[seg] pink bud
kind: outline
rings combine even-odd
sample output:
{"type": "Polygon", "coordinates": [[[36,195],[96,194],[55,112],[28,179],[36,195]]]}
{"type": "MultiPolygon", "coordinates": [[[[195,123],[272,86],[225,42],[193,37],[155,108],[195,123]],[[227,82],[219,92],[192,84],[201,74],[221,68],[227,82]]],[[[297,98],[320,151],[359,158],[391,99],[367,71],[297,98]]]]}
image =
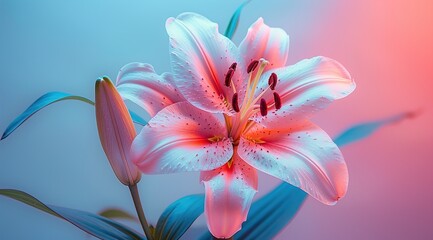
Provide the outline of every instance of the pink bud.
{"type": "Polygon", "coordinates": [[[95,103],[96,117],[100,141],[106,155],[119,181],[128,186],[133,185],[140,181],[141,174],[136,166],[131,162],[129,154],[130,147],[133,140],[136,135],[136,132],[129,112],[117,90],[109,78],[105,77],[96,81],[95,90],[95,103]]]}

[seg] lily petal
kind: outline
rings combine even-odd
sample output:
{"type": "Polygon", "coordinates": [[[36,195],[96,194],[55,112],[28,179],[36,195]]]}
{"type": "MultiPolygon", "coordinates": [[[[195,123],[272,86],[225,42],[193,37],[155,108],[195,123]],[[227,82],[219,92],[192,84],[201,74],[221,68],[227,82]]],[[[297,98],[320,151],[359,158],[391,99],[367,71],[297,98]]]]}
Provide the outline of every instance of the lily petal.
{"type": "Polygon", "coordinates": [[[141,174],[136,166],[130,161],[129,151],[131,144],[136,134],[132,120],[128,111],[121,97],[112,83],[108,78],[104,77],[96,82],[95,93],[95,108],[98,131],[102,147],[119,181],[126,185],[133,185],[140,181],[141,174]]]}
{"type": "Polygon", "coordinates": [[[134,139],[131,150],[134,163],[145,173],[165,173],[208,170],[214,169],[223,165],[233,156],[233,148],[230,140],[227,136],[223,118],[199,109],[186,102],[179,102],[165,108],[155,115],[141,131],[139,135],[134,139]]]}
{"type": "Polygon", "coordinates": [[[263,58],[264,58],[271,64],[264,69],[266,70],[285,66],[287,61],[289,48],[289,37],[283,29],[279,28],[271,28],[265,24],[263,19],[259,18],[255,23],[251,25],[244,40],[243,40],[239,46],[240,54],[244,59],[246,63],[263,58]]]}
{"type": "Polygon", "coordinates": [[[246,86],[244,74],[246,76],[245,66],[239,55],[238,49],[231,40],[219,33],[217,24],[200,15],[192,13],[184,13],[175,18],[169,18],[166,23],[166,29],[170,39],[170,48],[171,64],[174,76],[175,83],[179,90],[190,103],[197,107],[210,112],[231,114],[231,106],[229,104],[234,93],[233,88],[225,86],[225,77],[231,65],[236,62],[237,66],[231,81],[239,95],[243,96],[246,86]]]}
{"type": "Polygon", "coordinates": [[[348,179],[348,171],[342,155],[338,148],[324,131],[310,122],[307,121],[303,123],[288,129],[268,129],[262,126],[257,125],[241,138],[237,154],[249,164],[262,171],[278,178],[300,188],[318,200],[326,204],[335,204],[337,200],[345,195],[347,189],[348,179]]]}
{"type": "MultiPolygon", "coordinates": [[[[294,65],[266,72],[263,76],[256,92],[261,92],[261,89],[265,89],[268,84],[267,80],[273,71],[276,73],[279,80],[276,85],[275,91],[280,95],[282,104],[281,109],[277,110],[271,106],[266,117],[262,117],[259,113],[253,117],[254,121],[270,128],[276,128],[281,127],[281,124],[289,124],[309,117],[315,112],[325,108],[334,100],[342,98],[348,95],[355,89],[356,85],[347,70],[339,63],[332,59],[324,57],[317,57],[303,60],[294,65]]],[[[266,100],[268,105],[273,102],[273,93],[269,91],[263,96],[266,100]]]]}
{"type": "Polygon", "coordinates": [[[231,238],[236,232],[240,230],[243,222],[247,219],[247,215],[254,195],[257,191],[257,171],[252,167],[246,163],[236,154],[233,157],[231,168],[227,164],[217,169],[211,171],[201,172],[201,180],[205,186],[205,214],[208,227],[213,236],[220,238],[231,238]]]}
{"type": "Polygon", "coordinates": [[[125,100],[129,100],[145,110],[150,116],[153,116],[163,108],[176,102],[185,101],[181,94],[179,94],[172,83],[173,79],[171,74],[167,73],[160,75],[156,74],[152,66],[149,64],[135,62],[125,65],[119,72],[116,85],[119,92],[125,100]]]}

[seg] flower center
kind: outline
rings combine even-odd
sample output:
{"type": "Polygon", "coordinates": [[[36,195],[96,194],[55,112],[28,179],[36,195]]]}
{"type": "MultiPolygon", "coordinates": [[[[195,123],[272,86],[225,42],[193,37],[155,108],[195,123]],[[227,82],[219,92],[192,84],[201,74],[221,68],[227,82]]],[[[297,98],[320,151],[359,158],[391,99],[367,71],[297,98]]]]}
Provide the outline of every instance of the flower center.
{"type": "MultiPolygon", "coordinates": [[[[247,86],[244,98],[240,102],[239,95],[236,91],[232,96],[231,103],[232,107],[235,114],[231,116],[225,116],[229,134],[232,139],[235,146],[239,144],[239,139],[242,133],[249,130],[254,125],[254,121],[249,119],[254,115],[259,113],[263,116],[268,115],[268,109],[273,107],[277,110],[281,108],[281,99],[278,93],[274,91],[279,77],[274,73],[271,74],[268,80],[268,87],[263,90],[259,93],[256,91],[259,91],[257,87],[265,68],[269,64],[268,60],[262,59],[253,61],[247,66],[248,79],[247,86]],[[262,96],[269,91],[273,91],[273,101],[268,101],[262,96]]],[[[233,87],[231,79],[236,69],[237,63],[233,63],[228,70],[225,76],[225,87],[233,87]]]]}

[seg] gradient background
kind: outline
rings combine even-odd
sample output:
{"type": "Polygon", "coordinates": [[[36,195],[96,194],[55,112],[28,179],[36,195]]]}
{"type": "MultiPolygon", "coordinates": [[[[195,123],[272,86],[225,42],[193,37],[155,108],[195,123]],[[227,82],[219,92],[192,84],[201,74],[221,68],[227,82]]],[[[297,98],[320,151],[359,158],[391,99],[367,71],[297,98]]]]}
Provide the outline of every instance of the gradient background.
{"type": "MultiPolygon", "coordinates": [[[[294,221],[280,233],[276,239],[433,239],[433,114],[431,105],[433,101],[433,1],[427,0],[365,0],[361,1],[313,0],[297,1],[257,0],[245,7],[234,41],[239,43],[251,23],[262,15],[268,25],[285,29],[291,37],[289,64],[317,55],[332,57],[343,63],[357,82],[357,90],[349,97],[336,103],[315,117],[315,122],[333,136],[352,124],[384,117],[408,110],[422,110],[418,118],[385,127],[368,139],[344,148],[343,152],[349,167],[350,181],[348,193],[336,206],[330,207],[309,198],[294,221]]],[[[33,101],[46,92],[57,90],[94,98],[94,82],[100,75],[107,75],[114,79],[122,66],[133,61],[150,62],[159,73],[169,70],[168,40],[164,26],[166,19],[185,11],[197,12],[220,24],[220,31],[223,32],[232,14],[241,1],[190,1],[77,0],[73,1],[43,0],[0,0],[0,132],[33,101]]],[[[118,206],[134,213],[128,190],[117,181],[105,158],[98,138],[93,107],[76,101],[65,101],[51,106],[38,113],[0,144],[0,188],[15,188],[28,192],[46,203],[94,212],[110,206],[118,206]]],[[[68,223],[12,200],[0,196],[0,239],[84,239],[86,234],[68,223]]],[[[169,203],[182,196],[203,191],[197,173],[159,176],[143,176],[140,187],[144,207],[150,222],[156,223],[158,216],[169,203]]],[[[267,192],[278,181],[260,174],[259,197],[267,192]]],[[[204,226],[202,216],[197,226],[204,226]]]]}

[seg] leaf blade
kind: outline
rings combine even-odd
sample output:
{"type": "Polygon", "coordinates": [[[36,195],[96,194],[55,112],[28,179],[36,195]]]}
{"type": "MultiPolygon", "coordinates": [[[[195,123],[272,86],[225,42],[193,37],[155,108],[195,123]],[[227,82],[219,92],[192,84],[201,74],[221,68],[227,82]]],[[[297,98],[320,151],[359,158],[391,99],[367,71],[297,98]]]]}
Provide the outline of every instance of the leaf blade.
{"type": "Polygon", "coordinates": [[[226,29],[224,34],[227,38],[231,39],[233,36],[238,26],[241,12],[242,12],[242,9],[252,0],[246,0],[236,9],[231,18],[226,29]]]}
{"type": "Polygon", "coordinates": [[[48,92],[40,97],[35,101],[22,113],[9,124],[2,136],[0,140],[2,140],[7,137],[34,114],[44,108],[54,103],[65,100],[78,100],[89,104],[94,105],[93,101],[81,96],[71,94],[62,92],[48,92]]]}
{"type": "Polygon", "coordinates": [[[129,112],[134,123],[138,124],[143,126],[147,124],[147,122],[140,116],[134,112],[130,110],[129,111],[129,112]]]}
{"type": "MultiPolygon", "coordinates": [[[[2,136],[0,140],[2,140],[6,138],[33,115],[44,108],[54,103],[66,100],[76,100],[84,102],[94,106],[94,101],[84,97],[63,92],[53,91],[54,92],[49,92],[43,95],[36,100],[22,113],[11,122],[7,127],[2,136]]],[[[133,111],[129,110],[129,112],[134,123],[144,126],[148,123],[140,116],[133,111]]]]}
{"type": "Polygon", "coordinates": [[[24,192],[13,189],[0,189],[0,195],[8,197],[21,202],[57,217],[61,218],[71,223],[82,230],[100,239],[114,240],[119,239],[127,239],[136,240],[145,239],[145,237],[122,225],[109,219],[90,213],[78,210],[44,204],[34,197],[24,192]]]}
{"type": "Polygon", "coordinates": [[[347,129],[340,134],[336,138],[335,136],[334,142],[340,147],[344,146],[351,143],[359,141],[369,136],[384,126],[399,122],[404,119],[416,117],[418,113],[414,112],[405,112],[403,113],[397,114],[383,119],[361,123],[353,126],[347,129]]]}
{"type": "Polygon", "coordinates": [[[198,194],[196,195],[190,195],[179,199],[168,206],[158,220],[155,231],[155,237],[157,240],[160,239],[176,240],[180,238],[198,217],[203,213],[204,209],[204,194],[198,194]],[[176,221],[176,219],[180,219],[183,221],[176,221]]]}
{"type": "Polygon", "coordinates": [[[120,219],[131,220],[135,221],[138,219],[131,214],[119,208],[107,208],[102,210],[97,214],[99,215],[106,218],[111,219],[120,219]]]}
{"type": "Polygon", "coordinates": [[[255,202],[252,206],[250,210],[249,216],[255,216],[250,221],[246,221],[240,231],[235,234],[235,239],[265,239],[277,234],[292,220],[308,196],[304,191],[287,183],[283,182],[276,187],[276,188],[266,195],[255,202]]]}

